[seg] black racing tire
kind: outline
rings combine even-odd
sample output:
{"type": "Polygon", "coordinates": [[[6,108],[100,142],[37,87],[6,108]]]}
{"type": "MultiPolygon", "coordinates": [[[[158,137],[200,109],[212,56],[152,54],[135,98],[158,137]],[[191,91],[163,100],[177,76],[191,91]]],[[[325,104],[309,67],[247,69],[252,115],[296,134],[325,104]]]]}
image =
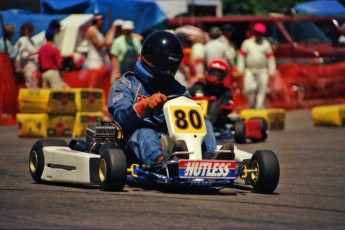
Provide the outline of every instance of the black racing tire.
{"type": "Polygon", "coordinates": [[[33,146],[30,151],[29,158],[29,169],[31,176],[36,183],[42,183],[41,177],[43,172],[45,162],[44,158],[43,149],[45,147],[51,146],[55,146],[68,147],[68,145],[66,141],[58,139],[41,139],[43,140],[38,140],[33,146]]]}
{"type": "Polygon", "coordinates": [[[234,137],[235,143],[242,144],[246,143],[246,129],[245,124],[243,120],[236,120],[234,124],[234,137]]]}
{"type": "Polygon", "coordinates": [[[262,137],[258,139],[252,138],[251,137],[251,141],[256,143],[260,142],[264,142],[267,138],[268,134],[268,125],[266,119],[259,117],[261,118],[251,118],[250,120],[256,119],[254,120],[260,120],[260,132],[262,136],[262,137]]]}
{"type": "Polygon", "coordinates": [[[120,148],[117,142],[110,141],[108,142],[107,142],[103,144],[102,145],[99,150],[99,155],[103,155],[103,153],[104,153],[109,149],[120,149],[120,148]]]}
{"type": "Polygon", "coordinates": [[[250,170],[256,170],[256,172],[250,173],[248,175],[251,183],[256,193],[263,193],[265,194],[274,192],[278,184],[280,175],[280,169],[278,160],[274,152],[270,150],[259,150],[254,152],[250,162],[250,170]]]}
{"type": "Polygon", "coordinates": [[[101,190],[106,191],[122,191],[126,183],[127,177],[127,164],[126,157],[122,149],[106,149],[102,152],[99,164],[99,174],[101,190]]]}

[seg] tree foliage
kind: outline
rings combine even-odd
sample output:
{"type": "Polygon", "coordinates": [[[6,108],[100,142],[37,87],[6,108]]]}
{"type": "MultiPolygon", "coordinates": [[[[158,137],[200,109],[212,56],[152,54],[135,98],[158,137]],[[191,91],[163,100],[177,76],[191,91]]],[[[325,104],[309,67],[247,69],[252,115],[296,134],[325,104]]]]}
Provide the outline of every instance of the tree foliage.
{"type": "Polygon", "coordinates": [[[273,12],[278,13],[285,13],[289,11],[289,9],[298,4],[307,1],[303,0],[288,0],[290,1],[284,0],[222,0],[223,6],[223,16],[232,15],[266,15],[273,12]]]}

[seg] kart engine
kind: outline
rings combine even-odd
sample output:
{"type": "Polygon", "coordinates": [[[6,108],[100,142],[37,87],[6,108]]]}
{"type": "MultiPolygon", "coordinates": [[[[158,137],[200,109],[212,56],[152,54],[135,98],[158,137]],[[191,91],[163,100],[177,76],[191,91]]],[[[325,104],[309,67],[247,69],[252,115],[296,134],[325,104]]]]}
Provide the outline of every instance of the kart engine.
{"type": "Polygon", "coordinates": [[[108,142],[112,142],[119,145],[119,141],[124,138],[123,137],[122,130],[119,124],[114,121],[100,121],[102,122],[92,123],[88,124],[88,126],[86,130],[86,152],[97,153],[100,148],[104,143],[108,142]]]}

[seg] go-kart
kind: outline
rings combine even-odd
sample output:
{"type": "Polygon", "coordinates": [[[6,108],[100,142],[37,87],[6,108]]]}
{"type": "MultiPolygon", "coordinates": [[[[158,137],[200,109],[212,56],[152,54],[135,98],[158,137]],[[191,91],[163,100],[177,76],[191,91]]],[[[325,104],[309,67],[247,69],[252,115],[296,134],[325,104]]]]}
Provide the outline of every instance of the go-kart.
{"type": "MultiPolygon", "coordinates": [[[[179,186],[204,187],[223,187],[235,185],[244,185],[251,183],[255,192],[262,193],[272,193],[277,187],[280,173],[279,162],[274,152],[269,150],[257,150],[252,154],[238,149],[231,144],[220,146],[213,154],[202,152],[201,146],[206,134],[205,122],[202,110],[199,104],[193,100],[184,96],[179,95],[170,97],[163,107],[163,111],[169,135],[162,137],[162,148],[171,156],[161,163],[149,164],[141,164],[131,161],[123,150],[122,135],[121,127],[115,122],[104,121],[90,124],[86,131],[86,140],[72,139],[68,145],[65,140],[53,139],[46,139],[38,140],[31,149],[29,159],[29,170],[34,181],[38,183],[57,182],[91,185],[99,185],[101,190],[108,191],[122,191],[125,185],[134,182],[179,186]],[[184,143],[184,148],[176,148],[177,143],[184,143]]],[[[154,116],[149,116],[153,120],[154,116]]]]}
{"type": "MultiPolygon", "coordinates": [[[[228,139],[234,139],[235,143],[242,144],[247,142],[247,138],[253,142],[261,142],[265,141],[268,135],[267,123],[265,119],[261,118],[252,118],[248,120],[244,119],[238,115],[222,115],[223,106],[218,103],[215,97],[197,96],[191,97],[201,106],[205,116],[214,117],[212,122],[217,139],[227,140],[228,139]]],[[[230,111],[234,111],[234,104],[230,104],[229,106],[225,106],[226,108],[226,113],[230,111]]]]}

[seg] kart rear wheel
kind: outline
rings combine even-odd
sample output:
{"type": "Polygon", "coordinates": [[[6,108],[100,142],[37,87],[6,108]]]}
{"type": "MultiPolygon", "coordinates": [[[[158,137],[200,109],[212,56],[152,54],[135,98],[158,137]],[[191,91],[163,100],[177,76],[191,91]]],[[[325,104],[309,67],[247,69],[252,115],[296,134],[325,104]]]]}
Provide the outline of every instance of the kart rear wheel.
{"type": "Polygon", "coordinates": [[[101,190],[108,191],[122,191],[126,183],[127,177],[127,164],[126,157],[124,153],[121,149],[106,149],[102,154],[100,159],[99,166],[99,174],[101,190]]]}
{"type": "Polygon", "coordinates": [[[55,146],[68,147],[68,145],[66,141],[58,139],[41,139],[43,140],[38,140],[33,146],[30,152],[29,159],[29,169],[31,176],[36,183],[42,183],[41,177],[43,172],[44,166],[44,159],[43,148],[46,147],[51,146],[55,146]]]}
{"type": "Polygon", "coordinates": [[[267,121],[263,118],[253,118],[249,120],[258,120],[260,123],[260,128],[261,138],[250,138],[252,142],[262,142],[266,140],[267,138],[267,121]]]}
{"type": "Polygon", "coordinates": [[[252,185],[255,191],[259,193],[272,193],[276,188],[278,184],[280,175],[280,169],[278,160],[274,152],[269,150],[257,150],[253,155],[250,162],[250,169],[256,171],[249,174],[249,178],[252,185]]]}
{"type": "Polygon", "coordinates": [[[234,137],[235,143],[241,144],[246,143],[246,129],[245,124],[243,120],[237,120],[239,121],[235,121],[234,128],[234,137]]]}

